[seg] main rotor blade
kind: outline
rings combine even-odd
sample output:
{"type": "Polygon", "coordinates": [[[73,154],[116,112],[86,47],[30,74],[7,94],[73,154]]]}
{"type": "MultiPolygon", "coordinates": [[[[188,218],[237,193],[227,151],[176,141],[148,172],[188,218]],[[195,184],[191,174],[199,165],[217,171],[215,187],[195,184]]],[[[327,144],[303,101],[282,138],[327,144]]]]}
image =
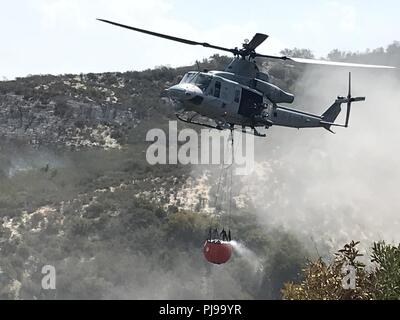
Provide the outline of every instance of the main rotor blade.
{"type": "Polygon", "coordinates": [[[256,33],[256,34],[250,42],[246,45],[245,46],[246,50],[252,51],[254,50],[266,40],[269,36],[264,34],[258,33],[256,33]]]}
{"type": "Polygon", "coordinates": [[[295,58],[291,58],[291,57],[288,59],[299,63],[310,64],[329,65],[333,66],[354,67],[366,68],[385,69],[396,69],[396,67],[381,65],[362,64],[354,63],[348,63],[331,61],[319,60],[311,59],[295,58]]]}
{"type": "Polygon", "coordinates": [[[139,32],[158,37],[174,41],[179,42],[190,45],[200,45],[204,47],[230,52],[234,54],[238,54],[238,50],[234,49],[230,49],[218,46],[212,45],[208,43],[204,43],[176,37],[159,33],[154,32],[129,26],[118,23],[112,21],[101,19],[97,19],[97,20],[110,24],[120,27],[139,32]]]}
{"type": "Polygon", "coordinates": [[[327,65],[331,66],[352,67],[363,68],[386,69],[395,69],[397,68],[392,66],[378,65],[363,64],[353,63],[349,63],[330,61],[322,60],[310,59],[300,58],[296,58],[284,56],[277,56],[267,55],[257,54],[256,57],[262,57],[272,59],[278,59],[282,60],[291,61],[304,64],[327,65]]]}

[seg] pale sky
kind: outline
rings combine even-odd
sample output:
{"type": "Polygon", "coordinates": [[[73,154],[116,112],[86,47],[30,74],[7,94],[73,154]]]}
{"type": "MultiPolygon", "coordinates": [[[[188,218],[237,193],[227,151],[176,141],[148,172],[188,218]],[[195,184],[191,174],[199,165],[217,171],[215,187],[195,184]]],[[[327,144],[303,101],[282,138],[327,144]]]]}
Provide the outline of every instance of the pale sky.
{"type": "Polygon", "coordinates": [[[251,39],[257,31],[271,36],[257,51],[261,53],[278,53],[281,49],[297,47],[310,49],[318,56],[324,56],[334,48],[354,51],[385,46],[400,38],[400,2],[393,0],[370,1],[360,0],[287,0],[283,1],[257,0],[250,1],[238,0],[224,1],[210,0],[16,0],[0,0],[0,20],[1,40],[0,51],[0,77],[10,78],[32,74],[53,74],[140,70],[162,65],[178,66],[190,64],[199,59],[210,56],[218,51],[171,42],[98,22],[95,18],[102,18],[158,32],[229,47],[240,46],[245,38],[251,39]]]}

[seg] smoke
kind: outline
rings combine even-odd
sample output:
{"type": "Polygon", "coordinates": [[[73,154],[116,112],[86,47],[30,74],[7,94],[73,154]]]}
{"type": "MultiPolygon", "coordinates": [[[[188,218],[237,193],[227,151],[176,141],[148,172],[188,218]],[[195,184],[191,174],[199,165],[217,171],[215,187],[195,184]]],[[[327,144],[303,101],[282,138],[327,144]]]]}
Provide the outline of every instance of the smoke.
{"type": "Polygon", "coordinates": [[[208,263],[200,253],[194,255],[183,252],[179,253],[173,250],[171,254],[174,258],[173,266],[166,272],[159,263],[159,257],[151,255],[147,256],[141,255],[127,256],[118,259],[118,276],[125,279],[123,285],[108,287],[105,299],[229,299],[250,299],[254,293],[261,287],[264,274],[264,268],[262,262],[255,253],[239,242],[231,241],[230,243],[235,251],[231,261],[223,265],[215,265],[208,263]]]}
{"type": "MultiPolygon", "coordinates": [[[[236,270],[237,268],[236,262],[223,265],[213,265],[205,261],[200,252],[198,255],[189,255],[185,253],[176,254],[175,258],[174,266],[168,271],[164,270],[157,260],[157,257],[146,257],[139,255],[123,258],[129,261],[128,265],[121,264],[118,268],[122,272],[118,275],[124,278],[124,284],[119,286],[112,286],[107,290],[106,299],[175,299],[179,300],[194,299],[250,299],[251,295],[244,290],[236,270]]],[[[247,276],[246,281],[251,275],[245,270],[241,269],[247,276]]]]}
{"type": "MultiPolygon", "coordinates": [[[[366,96],[366,102],[353,103],[349,129],[333,129],[338,132],[334,135],[322,129],[309,129],[297,130],[277,127],[270,128],[268,139],[256,139],[256,169],[253,174],[242,179],[242,188],[238,192],[246,194],[250,202],[255,206],[260,217],[268,224],[282,226],[287,230],[293,232],[313,246],[309,239],[315,239],[318,250],[322,252],[326,249],[335,250],[350,240],[360,240],[368,247],[372,241],[383,240],[391,242],[400,242],[400,222],[398,194],[398,187],[400,179],[400,133],[398,129],[398,121],[400,114],[400,81],[394,72],[372,72],[355,70],[353,74],[353,96],[366,96]]],[[[332,104],[337,95],[347,95],[348,74],[345,70],[313,68],[308,68],[297,84],[295,105],[300,109],[321,114],[332,104]]],[[[344,122],[345,107],[338,121],[344,122]]]]}
{"type": "Polygon", "coordinates": [[[20,172],[46,168],[46,167],[53,168],[65,166],[68,160],[49,149],[42,148],[40,151],[30,146],[22,147],[24,146],[12,147],[1,144],[0,149],[1,153],[0,158],[0,172],[6,176],[11,177],[20,172]]]}

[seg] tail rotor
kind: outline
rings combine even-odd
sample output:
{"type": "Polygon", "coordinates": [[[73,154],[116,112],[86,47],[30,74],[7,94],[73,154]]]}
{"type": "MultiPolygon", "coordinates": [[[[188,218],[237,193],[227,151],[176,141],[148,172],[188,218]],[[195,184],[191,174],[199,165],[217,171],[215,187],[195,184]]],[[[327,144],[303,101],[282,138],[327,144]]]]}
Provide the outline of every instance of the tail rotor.
{"type": "Polygon", "coordinates": [[[347,111],[345,125],[346,129],[348,127],[350,115],[351,109],[351,102],[352,104],[351,98],[352,100],[351,93],[351,72],[349,72],[349,89],[347,99],[347,111]]]}
{"type": "Polygon", "coordinates": [[[351,85],[352,79],[351,72],[349,72],[349,89],[347,99],[347,110],[345,126],[346,128],[348,127],[351,109],[351,104],[354,102],[364,101],[366,100],[365,97],[357,97],[353,98],[351,94],[352,88],[352,83],[351,85]]]}
{"type": "Polygon", "coordinates": [[[324,128],[332,132],[330,129],[331,126],[343,127],[347,128],[349,126],[349,122],[351,110],[352,103],[354,102],[365,101],[365,97],[352,97],[352,76],[350,71],[349,76],[348,93],[347,97],[339,96],[333,105],[322,115],[322,119],[321,124],[324,128]],[[347,103],[347,109],[346,116],[344,124],[340,124],[334,123],[341,111],[341,105],[347,103]]]}

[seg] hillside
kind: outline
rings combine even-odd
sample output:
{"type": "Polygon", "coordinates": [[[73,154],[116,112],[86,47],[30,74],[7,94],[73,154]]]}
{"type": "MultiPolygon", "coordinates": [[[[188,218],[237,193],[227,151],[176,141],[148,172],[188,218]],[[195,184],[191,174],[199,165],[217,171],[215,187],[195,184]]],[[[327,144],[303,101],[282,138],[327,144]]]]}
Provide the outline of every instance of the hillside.
{"type": "MultiPolygon", "coordinates": [[[[210,296],[232,298],[279,297],[279,291],[287,277],[294,280],[305,256],[299,243],[287,234],[277,230],[268,235],[265,228],[257,223],[249,208],[235,214],[234,231],[243,234],[240,240],[254,242],[252,248],[270,260],[264,270],[254,270],[246,260],[225,269],[210,269],[203,259],[201,249],[209,227],[214,224],[207,205],[201,205],[201,199],[207,196],[214,184],[209,171],[194,175],[190,167],[181,165],[151,166],[146,162],[145,152],[149,144],[144,139],[149,128],[167,128],[169,119],[175,119],[173,108],[159,97],[162,90],[177,81],[179,75],[190,68],[161,68],[142,72],[137,72],[51,76],[35,76],[0,83],[0,132],[2,136],[0,212],[2,222],[0,231],[1,243],[1,297],[6,299],[137,298],[198,298],[210,296]],[[46,264],[55,265],[57,272],[57,293],[40,289],[41,269],[46,264]],[[273,256],[279,259],[283,252],[277,249],[281,244],[293,256],[288,258],[292,263],[278,273],[288,274],[275,281],[268,276],[275,271],[273,256]],[[256,272],[257,281],[252,284],[238,276],[244,272],[256,272]],[[164,289],[158,291],[161,282],[164,289]]],[[[227,59],[216,56],[209,61],[204,61],[203,66],[213,68],[227,59]]]]}
{"type": "MultiPolygon", "coordinates": [[[[147,130],[154,128],[168,129],[168,120],[175,120],[173,107],[160,98],[162,90],[175,83],[185,71],[198,68],[192,66],[175,69],[163,67],[137,72],[49,76],[33,76],[0,83],[0,252],[0,299],[101,299],[108,298],[131,299],[190,299],[205,298],[228,299],[279,299],[285,283],[301,281],[300,273],[308,257],[315,255],[314,240],[324,257],[338,241],[363,234],[368,241],[375,233],[367,234],[368,228],[353,228],[350,234],[342,230],[335,242],[329,237],[348,224],[348,205],[310,207],[315,199],[305,202],[314,189],[308,189],[307,181],[298,174],[302,170],[309,178],[324,173],[312,167],[316,159],[326,158],[327,149],[315,131],[297,141],[289,134],[272,133],[273,144],[258,140],[260,151],[255,175],[234,182],[235,202],[230,224],[236,239],[246,246],[245,254],[236,254],[233,262],[221,267],[209,266],[200,253],[209,227],[215,225],[214,211],[219,169],[211,166],[198,168],[180,165],[152,166],[146,162],[145,153],[149,143],[145,141],[147,130]],[[48,264],[55,266],[57,271],[57,291],[41,290],[41,267],[48,264]],[[316,217],[311,226],[307,218],[308,212],[316,217]],[[298,150],[305,147],[307,158],[298,150]],[[306,208],[309,212],[300,211],[299,206],[306,208]],[[332,233],[320,232],[322,227],[332,233]]],[[[284,69],[280,63],[265,65],[275,83],[296,92],[301,91],[307,70],[299,67],[284,69]]],[[[201,63],[202,68],[219,69],[228,59],[217,55],[201,63]]],[[[367,54],[353,55],[342,53],[341,60],[356,59],[367,54]]],[[[387,50],[383,50],[382,59],[393,55],[387,50]]],[[[374,55],[374,63],[384,63],[374,55]]]]}

